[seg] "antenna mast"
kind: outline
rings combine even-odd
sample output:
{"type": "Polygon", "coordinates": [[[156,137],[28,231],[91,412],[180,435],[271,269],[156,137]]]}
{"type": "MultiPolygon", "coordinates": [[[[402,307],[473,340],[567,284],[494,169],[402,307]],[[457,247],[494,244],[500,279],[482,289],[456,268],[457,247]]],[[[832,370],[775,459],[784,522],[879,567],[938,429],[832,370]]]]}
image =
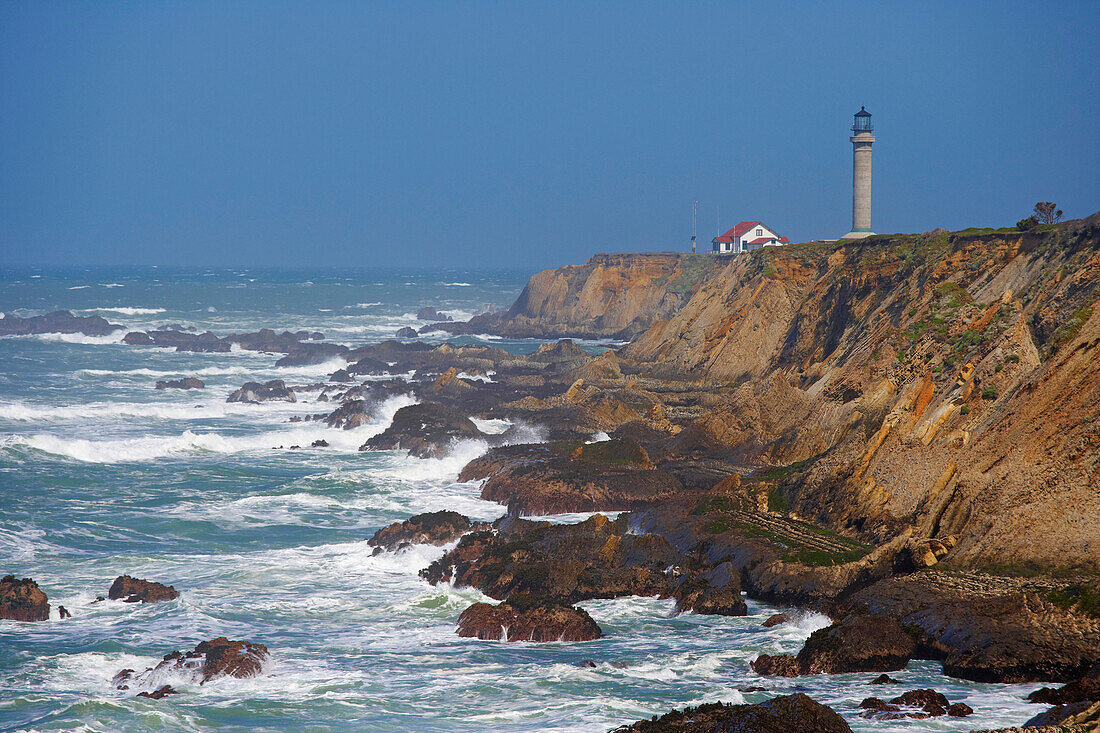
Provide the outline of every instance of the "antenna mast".
{"type": "Polygon", "coordinates": [[[696,225],[697,201],[694,201],[692,207],[693,211],[692,216],[692,235],[691,239],[692,249],[692,253],[696,253],[696,225]]]}

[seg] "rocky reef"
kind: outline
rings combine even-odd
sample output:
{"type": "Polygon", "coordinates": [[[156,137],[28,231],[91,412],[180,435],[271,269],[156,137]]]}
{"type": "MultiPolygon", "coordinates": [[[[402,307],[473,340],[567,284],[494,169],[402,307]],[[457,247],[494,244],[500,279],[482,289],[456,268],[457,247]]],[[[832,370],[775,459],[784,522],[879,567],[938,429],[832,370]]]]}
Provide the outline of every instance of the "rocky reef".
{"type": "Polygon", "coordinates": [[[199,644],[190,652],[175,651],[165,655],[160,663],[141,672],[130,669],[122,669],[112,678],[111,683],[116,689],[125,690],[140,686],[154,686],[156,690],[149,692],[148,697],[160,698],[167,694],[176,694],[170,686],[167,691],[160,683],[167,679],[201,685],[222,676],[241,678],[253,677],[259,674],[270,655],[267,647],[262,644],[219,637],[199,644]]]}
{"type": "Polygon", "coordinates": [[[795,731],[813,731],[817,733],[851,733],[851,728],[843,718],[829,707],[818,703],[803,693],[786,695],[753,705],[733,705],[720,702],[691,707],[615,729],[614,733],[717,733],[725,731],[736,731],[740,733],[791,733],[795,731]]]}
{"type": "Polygon", "coordinates": [[[13,575],[7,575],[0,579],[0,619],[20,621],[41,621],[48,620],[50,608],[47,596],[33,579],[29,578],[18,579],[13,575]]]}
{"type": "Polygon", "coordinates": [[[178,599],[179,594],[174,587],[155,582],[124,575],[116,578],[109,589],[107,597],[112,600],[122,600],[128,603],[148,603],[178,599]]]}

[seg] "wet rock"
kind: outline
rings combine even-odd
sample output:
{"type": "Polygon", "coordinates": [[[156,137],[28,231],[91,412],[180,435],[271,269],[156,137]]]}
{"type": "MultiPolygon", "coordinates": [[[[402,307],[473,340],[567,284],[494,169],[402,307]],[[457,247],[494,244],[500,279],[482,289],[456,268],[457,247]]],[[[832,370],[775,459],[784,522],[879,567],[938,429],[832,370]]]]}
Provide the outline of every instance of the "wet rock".
{"type": "Polygon", "coordinates": [[[883,673],[870,682],[870,684],[900,684],[898,680],[895,679],[884,673],[883,673]]]}
{"type": "Polygon", "coordinates": [[[762,675],[792,676],[823,673],[869,672],[892,671],[904,668],[915,650],[915,644],[894,618],[886,616],[862,615],[847,617],[840,622],[812,633],[797,656],[785,655],[762,655],[752,663],[752,668],[762,675]]]}
{"type": "Polygon", "coordinates": [[[545,514],[592,511],[615,511],[662,504],[683,491],[683,485],[676,476],[654,466],[645,449],[632,440],[624,439],[585,444],[580,441],[561,441],[549,444],[500,446],[471,462],[460,472],[459,481],[487,479],[482,488],[481,498],[507,505],[510,511],[519,514],[545,514]]]}
{"type": "Polygon", "coordinates": [[[1052,704],[1056,705],[1082,701],[1094,702],[1100,700],[1100,661],[1079,678],[1070,682],[1059,688],[1044,687],[1029,694],[1027,699],[1031,702],[1052,704]]]}
{"type": "Polygon", "coordinates": [[[769,628],[789,622],[789,617],[783,613],[779,613],[771,616],[762,623],[762,627],[769,628]]]}
{"type": "Polygon", "coordinates": [[[753,705],[731,705],[718,702],[671,712],[654,719],[641,721],[616,729],[614,733],[724,733],[728,731],[739,733],[792,733],[796,732],[831,733],[851,733],[851,728],[839,714],[802,693],[781,696],[753,705]]]}
{"type": "Polygon", "coordinates": [[[485,436],[468,417],[454,409],[441,404],[428,402],[404,407],[396,412],[390,426],[382,433],[369,439],[359,450],[406,450],[410,455],[422,458],[437,458],[446,455],[455,440],[481,438],[485,436]]]}
{"type": "Polygon", "coordinates": [[[179,593],[171,586],[123,575],[115,579],[108,592],[108,598],[112,600],[120,599],[130,603],[139,602],[146,603],[173,600],[179,597],[179,593]]]}
{"type": "Polygon", "coordinates": [[[347,352],[348,348],[339,344],[327,343],[299,343],[290,350],[287,354],[276,361],[275,366],[280,367],[323,364],[347,352]]]}
{"type": "Polygon", "coordinates": [[[369,545],[393,550],[403,543],[441,545],[446,544],[473,530],[484,530],[490,527],[486,523],[472,523],[467,517],[456,512],[444,510],[416,515],[405,521],[394,523],[377,531],[368,541],[369,545]]]}
{"type": "Polygon", "coordinates": [[[169,695],[179,694],[180,693],[169,685],[164,685],[151,692],[142,692],[137,695],[137,697],[145,697],[157,700],[161,699],[169,695]]]}
{"type": "Polygon", "coordinates": [[[898,720],[906,718],[921,719],[946,715],[952,717],[964,717],[973,713],[973,709],[964,703],[950,703],[946,696],[932,689],[919,689],[910,691],[891,699],[887,702],[875,697],[865,699],[859,707],[866,711],[860,716],[880,720],[898,720]]]}
{"type": "Polygon", "coordinates": [[[111,683],[117,689],[123,690],[161,679],[168,674],[202,685],[213,679],[224,676],[245,678],[257,676],[262,670],[263,663],[270,657],[267,647],[262,644],[235,640],[221,637],[199,643],[193,651],[185,652],[176,651],[165,655],[159,664],[140,673],[130,669],[123,669],[113,677],[111,683]]]}
{"type": "Polygon", "coordinates": [[[690,611],[701,614],[732,616],[742,616],[747,614],[747,607],[740,593],[739,575],[728,561],[706,572],[683,575],[677,582],[671,594],[677,600],[678,610],[682,612],[690,611]]]}
{"type": "Polygon", "coordinates": [[[341,368],[329,375],[329,381],[341,383],[353,382],[353,379],[346,368],[341,368]]]}
{"type": "Polygon", "coordinates": [[[591,641],[602,637],[602,631],[596,623],[583,609],[539,601],[524,603],[515,600],[497,605],[474,603],[459,616],[457,631],[459,636],[490,640],[548,642],[568,642],[591,641]]]}
{"type": "Polygon", "coordinates": [[[63,620],[67,618],[71,618],[72,614],[62,605],[59,605],[58,608],[59,616],[59,620],[63,620]]]}
{"type": "Polygon", "coordinates": [[[13,575],[8,575],[0,579],[0,620],[33,621],[48,621],[50,608],[46,594],[42,591],[34,580],[29,578],[18,579],[13,575]]]}
{"type": "Polygon", "coordinates": [[[262,384],[255,382],[247,382],[227,398],[226,402],[255,403],[274,401],[297,402],[294,393],[288,389],[282,380],[276,379],[262,384]]]}
{"type": "Polygon", "coordinates": [[[427,306],[420,309],[417,314],[417,319],[422,320],[436,322],[449,322],[453,320],[452,317],[444,313],[437,311],[433,306],[427,306]]]}
{"type": "Polygon", "coordinates": [[[414,329],[410,327],[402,327],[395,333],[396,337],[401,338],[415,338],[418,336],[418,332],[414,329]]]}
{"type": "Polygon", "coordinates": [[[900,711],[900,707],[875,697],[870,697],[863,700],[858,707],[861,709],[868,710],[875,712],[896,712],[900,711]]]}
{"type": "Polygon", "coordinates": [[[90,336],[103,336],[124,328],[122,325],[114,324],[99,316],[76,316],[68,310],[61,310],[45,314],[24,318],[7,314],[0,317],[0,336],[15,335],[26,335],[52,333],[79,333],[90,336]]]}
{"type": "Polygon", "coordinates": [[[312,442],[311,447],[320,448],[329,447],[329,443],[323,439],[319,439],[312,442]]]}
{"type": "Polygon", "coordinates": [[[1024,723],[1024,727],[1028,733],[1040,733],[1035,728],[1060,733],[1084,733],[1093,732],[1100,729],[1100,704],[1087,701],[1080,701],[1057,705],[1031,718],[1024,723]]]}
{"type": "Polygon", "coordinates": [[[473,532],[462,537],[457,547],[419,573],[431,583],[451,582],[457,586],[473,586],[495,599],[511,598],[513,593],[523,593],[568,604],[594,598],[613,598],[628,595],[671,597],[677,575],[667,571],[685,560],[663,537],[630,533],[625,515],[613,522],[600,514],[578,524],[558,525],[510,517],[498,522],[498,532],[473,532]]]}
{"type": "Polygon", "coordinates": [[[158,380],[155,385],[155,389],[159,390],[172,389],[181,389],[185,390],[194,389],[205,389],[205,384],[202,380],[192,377],[186,377],[176,380],[158,380]]]}
{"type": "Polygon", "coordinates": [[[986,591],[979,585],[984,579],[976,574],[963,576],[951,586],[942,587],[953,579],[951,574],[942,572],[897,577],[879,581],[848,596],[832,611],[839,614],[872,612],[896,617],[917,640],[917,656],[943,660],[944,674],[976,681],[991,682],[1070,681],[1082,675],[1100,658],[1100,640],[1096,620],[1058,607],[1036,593],[986,591]]]}
{"type": "Polygon", "coordinates": [[[969,705],[959,702],[951,704],[947,708],[947,715],[953,717],[964,717],[973,714],[974,710],[969,705]]]}
{"type": "Polygon", "coordinates": [[[374,413],[372,407],[363,399],[351,399],[344,401],[331,413],[324,420],[329,427],[341,428],[348,430],[370,423],[373,419],[374,413]]]}

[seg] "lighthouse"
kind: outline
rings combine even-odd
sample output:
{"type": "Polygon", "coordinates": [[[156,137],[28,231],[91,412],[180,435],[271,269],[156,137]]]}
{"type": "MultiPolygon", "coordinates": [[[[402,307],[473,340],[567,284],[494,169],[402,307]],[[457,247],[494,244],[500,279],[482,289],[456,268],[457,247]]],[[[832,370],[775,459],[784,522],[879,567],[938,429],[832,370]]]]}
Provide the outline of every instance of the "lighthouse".
{"type": "Polygon", "coordinates": [[[850,232],[842,237],[845,239],[859,239],[872,235],[870,220],[871,206],[872,146],[875,141],[873,133],[872,115],[863,106],[855,115],[850,140],[853,145],[853,193],[852,228],[850,232]]]}

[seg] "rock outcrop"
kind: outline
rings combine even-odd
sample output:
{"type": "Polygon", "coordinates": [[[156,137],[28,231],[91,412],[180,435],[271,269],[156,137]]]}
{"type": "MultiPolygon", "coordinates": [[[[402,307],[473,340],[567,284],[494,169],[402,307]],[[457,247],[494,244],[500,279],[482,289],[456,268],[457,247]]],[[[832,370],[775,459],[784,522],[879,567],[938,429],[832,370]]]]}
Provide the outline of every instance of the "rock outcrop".
{"type": "Polygon", "coordinates": [[[153,684],[159,686],[150,696],[160,691],[159,682],[167,677],[201,685],[222,676],[249,678],[260,674],[264,664],[270,656],[267,647],[262,644],[243,641],[229,640],[224,636],[199,643],[192,651],[186,652],[175,651],[166,655],[160,663],[139,673],[131,669],[123,669],[113,677],[111,682],[116,689],[125,690],[140,686],[153,684]]]}
{"type": "Polygon", "coordinates": [[[193,377],[185,377],[177,380],[158,380],[155,385],[155,389],[159,390],[174,389],[181,389],[185,390],[194,389],[205,389],[205,383],[200,379],[193,377]]]}
{"type": "Polygon", "coordinates": [[[294,392],[287,388],[283,380],[275,379],[262,384],[255,382],[247,382],[227,398],[226,402],[255,403],[274,401],[296,402],[294,392]]]}
{"type": "Polygon", "coordinates": [[[155,582],[124,575],[116,578],[108,592],[108,598],[112,600],[122,600],[129,603],[139,602],[144,603],[173,600],[180,596],[174,587],[155,582]]]}
{"type": "Polygon", "coordinates": [[[823,673],[882,672],[903,669],[915,651],[915,644],[894,618],[884,616],[853,616],[812,633],[797,656],[785,655],[760,655],[750,666],[761,675],[795,676],[823,673]]]}
{"type": "Polygon", "coordinates": [[[566,337],[631,339],[660,319],[668,318],[684,304],[714,270],[719,259],[707,254],[660,253],[656,254],[597,254],[582,265],[571,265],[540,272],[532,276],[514,304],[505,313],[476,316],[466,323],[439,324],[453,333],[490,333],[511,337],[555,338],[566,337]]]}
{"type": "Polygon", "coordinates": [[[369,439],[359,450],[406,450],[410,455],[422,458],[437,458],[447,454],[455,440],[481,438],[486,437],[468,417],[455,409],[438,403],[427,402],[404,407],[396,412],[390,425],[384,432],[369,439]]]}
{"type": "Polygon", "coordinates": [[[368,541],[369,545],[384,549],[392,550],[408,544],[420,544],[443,545],[455,540],[467,532],[488,529],[489,525],[482,523],[471,523],[468,517],[453,511],[445,510],[434,512],[419,514],[401,522],[394,523],[377,531],[368,541]]]}
{"type": "Polygon", "coordinates": [[[851,728],[839,714],[802,693],[795,693],[752,705],[731,705],[718,702],[671,712],[660,717],[617,728],[614,733],[722,733],[726,732],[747,733],[791,733],[798,731],[821,733],[851,733],[851,728]]]}
{"type": "Polygon", "coordinates": [[[459,636],[491,640],[543,642],[572,642],[589,641],[601,638],[602,631],[593,619],[582,609],[559,604],[533,602],[521,603],[515,600],[501,604],[475,603],[462,612],[458,620],[457,632],[459,636]]]}
{"type": "Polygon", "coordinates": [[[49,333],[72,334],[78,333],[90,336],[105,336],[119,330],[123,330],[124,326],[112,323],[99,316],[77,316],[66,309],[45,314],[23,318],[7,314],[0,315],[0,336],[45,334],[49,333]]]}
{"type": "Polygon", "coordinates": [[[31,621],[41,621],[48,620],[50,608],[46,594],[42,591],[34,580],[29,578],[18,579],[13,575],[8,575],[0,579],[0,620],[31,621]]]}

